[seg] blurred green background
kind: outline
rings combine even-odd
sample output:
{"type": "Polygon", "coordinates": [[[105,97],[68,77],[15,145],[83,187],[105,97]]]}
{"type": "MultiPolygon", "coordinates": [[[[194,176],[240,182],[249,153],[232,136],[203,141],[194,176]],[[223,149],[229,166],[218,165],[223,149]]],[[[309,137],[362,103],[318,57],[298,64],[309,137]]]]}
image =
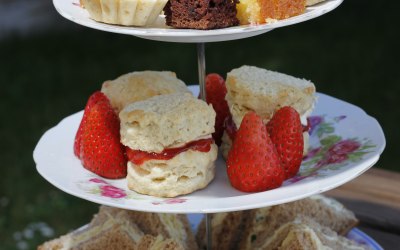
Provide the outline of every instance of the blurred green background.
{"type": "MultiPolygon", "coordinates": [[[[0,249],[31,249],[43,241],[85,224],[97,209],[97,205],[63,193],[44,180],[36,171],[32,152],[38,140],[45,131],[54,126],[63,118],[84,108],[88,96],[100,87],[104,80],[113,79],[124,73],[141,70],[172,70],[187,83],[197,83],[196,44],[183,44],[156,42],[133,37],[102,32],[79,26],[58,16],[49,3],[43,11],[54,16],[54,25],[47,23],[45,28],[24,35],[13,34],[0,38],[0,114],[1,118],[0,129],[0,153],[2,176],[0,183],[0,249]]],[[[398,103],[400,91],[399,56],[399,43],[400,35],[397,18],[400,3],[394,0],[384,1],[346,0],[339,8],[324,16],[301,24],[283,28],[255,37],[241,40],[206,44],[207,72],[217,72],[224,75],[233,68],[246,64],[258,66],[312,80],[319,91],[357,105],[379,121],[383,128],[387,139],[387,147],[376,167],[400,171],[398,156],[400,149],[400,135],[398,127],[400,112],[398,103]]]]}

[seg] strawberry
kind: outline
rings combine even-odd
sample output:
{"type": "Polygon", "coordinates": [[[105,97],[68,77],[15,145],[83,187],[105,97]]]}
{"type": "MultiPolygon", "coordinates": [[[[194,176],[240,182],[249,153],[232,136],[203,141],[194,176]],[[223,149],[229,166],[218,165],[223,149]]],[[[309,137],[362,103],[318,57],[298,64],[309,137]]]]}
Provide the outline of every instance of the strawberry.
{"type": "Polygon", "coordinates": [[[303,155],[303,149],[304,145],[303,136],[303,131],[302,126],[298,112],[292,107],[287,106],[278,110],[267,124],[267,130],[276,149],[280,159],[281,164],[285,171],[285,179],[291,178],[296,175],[300,167],[302,161],[303,155]]]}
{"type": "Polygon", "coordinates": [[[216,113],[215,131],[212,135],[217,145],[221,145],[221,140],[224,130],[224,122],[226,118],[230,113],[227,102],[226,103],[225,96],[227,92],[224,79],[219,75],[215,73],[211,73],[206,76],[206,87],[205,85],[206,93],[206,99],[207,103],[212,105],[216,113]]]}
{"type": "Polygon", "coordinates": [[[83,128],[86,122],[86,118],[89,111],[96,103],[101,101],[108,100],[106,96],[101,92],[100,91],[96,91],[89,98],[84,111],[83,117],[80,124],[77,132],[75,137],[74,146],[74,153],[80,160],[80,155],[81,139],[83,131],[83,128]]]}
{"type": "Polygon", "coordinates": [[[260,116],[253,112],[249,112],[245,116],[237,133],[231,149],[228,155],[227,164],[227,173],[232,186],[241,191],[246,192],[256,192],[269,190],[281,186],[284,178],[284,173],[283,169],[280,165],[279,159],[274,147],[269,137],[265,126],[260,116]]]}
{"type": "Polygon", "coordinates": [[[107,99],[94,104],[88,112],[81,136],[81,144],[80,153],[82,165],[87,169],[103,177],[113,179],[125,177],[127,172],[126,161],[127,163],[124,146],[120,142],[120,122],[110,103],[107,99]]]}

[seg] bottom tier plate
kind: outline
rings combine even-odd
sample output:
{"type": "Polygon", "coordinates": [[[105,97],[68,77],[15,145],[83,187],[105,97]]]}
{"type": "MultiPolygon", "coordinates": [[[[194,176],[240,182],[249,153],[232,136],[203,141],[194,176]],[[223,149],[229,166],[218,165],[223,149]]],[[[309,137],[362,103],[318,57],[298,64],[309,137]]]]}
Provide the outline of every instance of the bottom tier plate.
{"type": "MultiPolygon", "coordinates": [[[[245,193],[235,190],[230,184],[226,174],[225,162],[220,155],[216,163],[216,177],[210,185],[204,189],[191,194],[170,199],[165,199],[139,194],[129,190],[125,179],[117,180],[110,180],[104,179],[84,169],[79,160],[74,156],[73,149],[74,138],[81,119],[83,112],[76,113],[64,119],[57,125],[45,133],[38,143],[34,151],[34,158],[38,172],[47,180],[58,188],[72,195],[97,203],[125,209],[153,212],[178,213],[210,213],[234,211],[263,207],[289,202],[332,189],[349,181],[366,171],[377,162],[385,146],[385,140],[383,132],[378,122],[356,106],[323,94],[318,94],[318,101],[311,118],[310,143],[310,149],[308,154],[304,159],[299,173],[294,177],[288,180],[279,188],[265,192],[253,193],[245,193]]],[[[197,97],[198,86],[190,86],[197,97]]]]}

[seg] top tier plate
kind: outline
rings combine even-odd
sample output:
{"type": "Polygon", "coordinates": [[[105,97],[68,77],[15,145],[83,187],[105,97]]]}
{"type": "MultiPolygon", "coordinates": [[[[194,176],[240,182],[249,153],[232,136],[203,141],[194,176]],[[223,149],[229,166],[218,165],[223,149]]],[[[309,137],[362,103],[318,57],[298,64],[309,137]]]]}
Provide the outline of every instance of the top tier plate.
{"type": "Polygon", "coordinates": [[[210,30],[176,29],[170,28],[164,24],[164,19],[161,15],[152,27],[128,27],[108,24],[97,22],[89,18],[88,12],[79,6],[79,0],[52,0],[57,11],[64,17],[79,24],[92,28],[109,32],[131,35],[147,39],[170,42],[195,43],[224,41],[240,39],[255,36],[272,30],[273,29],[290,25],[306,21],[322,15],[334,9],[341,4],[344,0],[328,0],[314,6],[307,8],[304,14],[283,20],[268,24],[258,25],[244,25],[222,29],[210,30]]]}
{"type": "MultiPolygon", "coordinates": [[[[34,150],[34,158],[38,172],[53,185],[70,194],[97,203],[126,209],[153,212],[176,213],[209,213],[235,211],[262,207],[284,203],[304,198],[308,196],[329,190],[347,182],[361,174],[377,162],[385,146],[385,138],[382,130],[378,122],[356,106],[323,94],[318,94],[318,101],[311,118],[310,150],[303,162],[298,174],[284,183],[282,187],[270,191],[255,193],[243,193],[236,190],[230,185],[226,172],[225,162],[220,156],[216,163],[216,179],[204,189],[191,194],[169,199],[160,198],[139,194],[129,190],[125,179],[115,180],[104,179],[86,170],[74,155],[73,150],[74,138],[80,122],[83,112],[77,113],[66,118],[56,126],[45,133],[34,150]]],[[[196,97],[199,91],[197,86],[191,88],[196,97]]]]}

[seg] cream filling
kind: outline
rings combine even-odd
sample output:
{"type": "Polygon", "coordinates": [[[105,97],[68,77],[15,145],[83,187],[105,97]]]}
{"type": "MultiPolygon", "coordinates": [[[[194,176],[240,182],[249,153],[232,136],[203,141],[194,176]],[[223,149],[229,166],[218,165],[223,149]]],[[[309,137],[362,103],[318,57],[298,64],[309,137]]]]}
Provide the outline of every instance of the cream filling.
{"type": "Polygon", "coordinates": [[[224,219],[225,219],[228,214],[226,213],[217,213],[213,215],[211,222],[212,228],[216,227],[222,224],[224,219]]]}
{"type": "Polygon", "coordinates": [[[171,238],[176,239],[180,242],[186,246],[186,240],[187,236],[185,228],[182,222],[174,215],[162,213],[158,215],[161,221],[168,233],[171,238]]]}
{"type": "Polygon", "coordinates": [[[165,249],[165,247],[164,243],[165,243],[164,239],[162,235],[158,235],[154,240],[154,241],[151,245],[149,249],[150,250],[161,250],[165,249]]]}
{"type": "Polygon", "coordinates": [[[271,209],[271,207],[267,207],[259,209],[258,209],[255,215],[253,230],[256,234],[257,233],[264,230],[265,226],[265,220],[269,213],[271,209]]]}
{"type": "Polygon", "coordinates": [[[327,206],[333,209],[337,212],[340,213],[342,210],[343,212],[344,207],[343,205],[335,200],[328,198],[325,197],[321,195],[315,195],[308,197],[311,199],[319,201],[323,203],[327,206]]]}
{"type": "Polygon", "coordinates": [[[119,224],[124,231],[137,243],[138,243],[143,236],[143,234],[137,227],[130,225],[126,219],[121,218],[121,214],[119,214],[115,217],[106,212],[108,218],[102,225],[91,227],[89,227],[81,232],[77,232],[72,235],[68,243],[64,245],[62,249],[68,249],[76,247],[81,244],[90,240],[97,235],[101,234],[101,233],[106,231],[113,227],[114,225],[119,224]]]}

